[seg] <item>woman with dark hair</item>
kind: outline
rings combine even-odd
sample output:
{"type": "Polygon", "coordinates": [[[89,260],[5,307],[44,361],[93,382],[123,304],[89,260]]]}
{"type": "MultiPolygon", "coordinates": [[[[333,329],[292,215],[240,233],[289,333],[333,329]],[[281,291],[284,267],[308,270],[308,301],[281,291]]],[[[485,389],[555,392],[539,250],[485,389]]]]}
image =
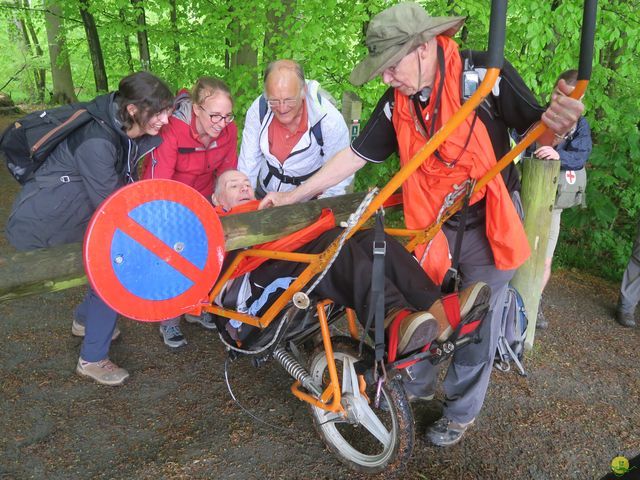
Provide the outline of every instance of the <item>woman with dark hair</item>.
{"type": "MultiPolygon", "coordinates": [[[[233,121],[233,101],[229,87],[219,78],[203,76],[199,78],[190,92],[185,89],[179,93],[175,103],[176,108],[168,124],[161,132],[162,145],[146,157],[143,179],[156,178],[172,179],[187,184],[200,192],[205,198],[210,199],[213,192],[216,179],[224,172],[237,167],[237,129],[233,121]]],[[[161,322],[160,332],[164,342],[169,348],[179,348],[187,343],[179,327],[180,317],[161,322]]],[[[185,315],[187,322],[196,323],[207,329],[215,329],[215,324],[210,314],[206,313],[200,316],[185,315]]]]}
{"type": "MultiPolygon", "coordinates": [[[[82,241],[86,227],[93,213],[102,201],[119,188],[136,179],[136,168],[141,158],[159,145],[161,140],[158,134],[173,111],[173,95],[164,82],[148,72],[137,72],[120,80],[118,91],[97,97],[85,106],[94,119],[72,133],[54,149],[32,179],[26,183],[14,203],[6,229],[7,236],[11,244],[19,250],[29,250],[82,241]]],[[[72,334],[84,337],[76,370],[78,374],[89,377],[102,384],[121,385],[130,374],[108,359],[109,345],[120,333],[116,326],[117,313],[109,307],[89,288],[84,300],[76,310],[72,328],[72,334]]]]}

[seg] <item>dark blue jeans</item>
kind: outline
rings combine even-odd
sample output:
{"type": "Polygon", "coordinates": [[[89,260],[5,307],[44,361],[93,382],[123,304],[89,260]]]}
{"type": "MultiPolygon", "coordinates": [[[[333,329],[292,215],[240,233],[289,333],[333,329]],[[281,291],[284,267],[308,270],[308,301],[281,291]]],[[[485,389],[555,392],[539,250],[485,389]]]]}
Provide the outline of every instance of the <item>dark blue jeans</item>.
{"type": "Polygon", "coordinates": [[[103,302],[103,300],[89,287],[83,302],[76,308],[75,315],[77,321],[85,326],[85,336],[81,348],[80,355],[83,360],[90,362],[96,362],[107,358],[112,336],[116,325],[117,313],[103,302]]]}

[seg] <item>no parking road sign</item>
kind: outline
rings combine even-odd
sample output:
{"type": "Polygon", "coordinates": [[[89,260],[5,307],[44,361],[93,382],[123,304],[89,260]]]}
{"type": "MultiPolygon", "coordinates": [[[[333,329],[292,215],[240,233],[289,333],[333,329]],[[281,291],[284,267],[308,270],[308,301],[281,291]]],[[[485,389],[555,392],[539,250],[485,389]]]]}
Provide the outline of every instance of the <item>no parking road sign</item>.
{"type": "Polygon", "coordinates": [[[145,180],[127,186],[119,190],[102,203],[90,221],[84,240],[84,260],[86,273],[93,288],[110,307],[128,317],[143,321],[158,321],[178,316],[208,302],[208,294],[219,275],[224,257],[224,236],[221,224],[211,204],[197,191],[179,182],[168,180],[145,180]]]}

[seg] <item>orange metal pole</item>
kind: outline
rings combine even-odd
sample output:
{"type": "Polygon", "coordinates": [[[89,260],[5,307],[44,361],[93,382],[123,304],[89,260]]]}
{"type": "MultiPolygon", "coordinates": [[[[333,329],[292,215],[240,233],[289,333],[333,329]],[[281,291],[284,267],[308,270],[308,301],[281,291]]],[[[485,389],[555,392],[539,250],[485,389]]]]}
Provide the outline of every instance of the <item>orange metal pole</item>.
{"type": "Polygon", "coordinates": [[[357,319],[354,310],[350,308],[345,309],[348,326],[349,331],[352,338],[358,341],[360,337],[359,334],[359,330],[357,326],[357,319]]]}
{"type": "Polygon", "coordinates": [[[320,322],[321,332],[330,379],[332,395],[333,400],[332,404],[334,408],[340,405],[341,397],[340,382],[338,378],[330,332],[328,323],[324,308],[324,306],[333,302],[329,300],[319,301],[317,305],[317,311],[319,322],[320,322]]]}
{"type": "Polygon", "coordinates": [[[324,307],[334,302],[330,300],[324,300],[317,303],[316,307],[319,320],[329,375],[329,384],[318,399],[300,390],[300,382],[296,381],[290,388],[294,396],[317,407],[328,411],[337,412],[344,412],[341,402],[341,388],[334,357],[329,326],[324,307]],[[326,403],[331,399],[331,404],[326,403]]]}

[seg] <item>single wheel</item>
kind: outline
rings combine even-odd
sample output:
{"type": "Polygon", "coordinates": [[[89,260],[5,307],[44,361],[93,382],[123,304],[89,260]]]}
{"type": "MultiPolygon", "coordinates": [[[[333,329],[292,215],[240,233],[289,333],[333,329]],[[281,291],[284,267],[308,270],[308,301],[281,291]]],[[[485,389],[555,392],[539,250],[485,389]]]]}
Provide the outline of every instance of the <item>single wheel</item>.
{"type": "MultiPolygon", "coordinates": [[[[358,360],[358,342],[347,337],[335,337],[333,341],[334,356],[342,393],[342,404],[347,416],[329,412],[311,405],[311,411],[316,429],[329,449],[344,463],[355,470],[368,473],[377,473],[385,471],[387,478],[392,477],[403,469],[411,455],[414,443],[414,424],[412,412],[404,390],[399,380],[389,379],[385,382],[381,390],[381,399],[379,408],[375,408],[376,385],[367,385],[366,396],[361,394],[354,365],[358,360]]],[[[324,389],[329,383],[329,373],[324,349],[320,347],[311,356],[309,372],[316,383],[324,389]]],[[[373,351],[366,345],[363,354],[366,365],[373,365],[373,351]]]]}

